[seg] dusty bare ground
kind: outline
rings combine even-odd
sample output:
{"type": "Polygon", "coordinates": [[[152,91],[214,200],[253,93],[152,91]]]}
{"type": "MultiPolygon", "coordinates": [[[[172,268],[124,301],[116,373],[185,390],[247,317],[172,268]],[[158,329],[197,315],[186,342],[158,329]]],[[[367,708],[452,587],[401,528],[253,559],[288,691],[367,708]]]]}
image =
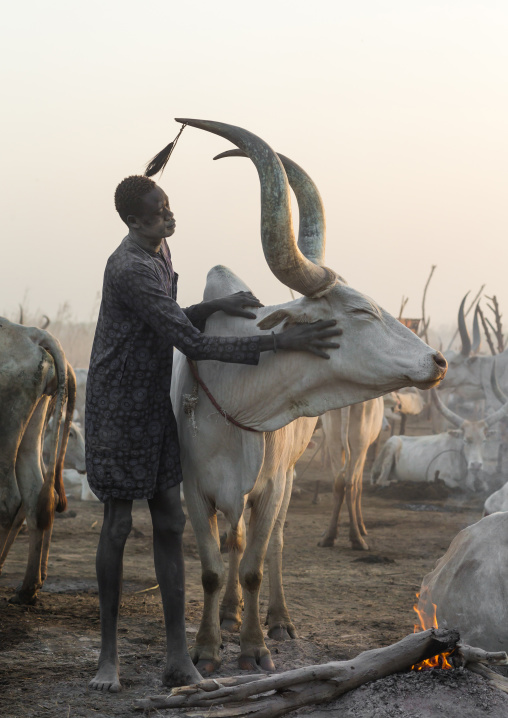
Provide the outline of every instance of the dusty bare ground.
{"type": "MultiPolygon", "coordinates": [[[[147,507],[140,503],[134,510],[134,529],[127,544],[124,572],[125,586],[120,625],[120,646],[124,692],[117,696],[87,693],[87,682],[94,674],[99,648],[99,623],[94,558],[102,517],[101,505],[70,500],[70,516],[55,520],[48,579],[36,607],[24,608],[7,603],[23,574],[28,545],[27,536],[20,534],[8,558],[0,584],[0,713],[5,718],[134,716],[133,699],[165,692],[160,682],[164,653],[164,633],[159,590],[142,591],[156,584],[152,560],[150,519],[147,507]]],[[[431,494],[399,488],[380,493],[366,487],[363,504],[371,552],[352,552],[347,539],[347,519],[334,549],[318,548],[317,543],[329,516],[331,484],[322,482],[321,501],[315,506],[311,502],[315,480],[321,476],[317,462],[305,469],[312,452],[308,451],[301,463],[300,493],[291,503],[285,535],[284,580],[289,608],[300,638],[282,644],[267,640],[278,670],[352,657],[364,650],[393,643],[412,631],[415,620],[413,605],[421,580],[447,548],[455,533],[481,517],[482,497],[459,496],[445,498],[439,488],[431,494]]],[[[508,715],[508,697],[490,688],[480,677],[439,677],[440,670],[429,677],[413,676],[390,679],[360,690],[315,715],[340,715],[363,718],[394,716],[417,718],[436,715],[433,705],[448,705],[448,716],[508,715]]],[[[198,627],[202,604],[199,561],[190,523],[185,532],[188,638],[191,643],[198,627]]],[[[223,665],[218,675],[237,674],[236,659],[239,651],[237,635],[224,633],[223,665]]],[[[262,615],[266,608],[266,592],[261,599],[262,615]]]]}

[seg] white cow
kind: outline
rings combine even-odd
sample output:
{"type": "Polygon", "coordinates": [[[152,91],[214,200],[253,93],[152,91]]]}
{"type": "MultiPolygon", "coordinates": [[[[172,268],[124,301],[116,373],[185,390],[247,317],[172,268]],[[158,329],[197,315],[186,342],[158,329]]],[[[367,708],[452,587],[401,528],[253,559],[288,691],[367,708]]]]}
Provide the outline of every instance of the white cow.
{"type": "MultiPolygon", "coordinates": [[[[466,484],[472,491],[483,467],[482,449],[490,428],[498,421],[508,414],[508,402],[500,409],[479,422],[468,421],[460,417],[443,404],[436,391],[432,391],[432,399],[446,418],[458,428],[436,435],[411,437],[405,436],[391,437],[384,445],[372,468],[372,481],[381,486],[387,486],[394,480],[421,482],[432,482],[437,474],[451,488],[461,487],[467,474],[466,484]]],[[[483,488],[488,488],[483,480],[483,488]]]]}
{"type": "Polygon", "coordinates": [[[508,511],[508,481],[498,490],[490,495],[486,500],[484,504],[484,517],[496,512],[504,512],[508,511]]]}
{"type": "Polygon", "coordinates": [[[479,328],[477,328],[478,318],[475,311],[475,325],[473,329],[473,343],[471,343],[464,316],[464,306],[467,295],[462,301],[459,311],[458,322],[462,345],[460,352],[447,352],[446,357],[450,367],[441,387],[442,390],[452,390],[458,394],[461,400],[473,402],[485,400],[486,411],[493,409],[496,405],[493,391],[491,385],[491,375],[494,363],[496,366],[498,381],[503,390],[508,394],[508,349],[495,356],[484,356],[476,355],[479,345],[479,328]]]}
{"type": "MultiPolygon", "coordinates": [[[[65,453],[63,471],[63,480],[65,489],[68,490],[78,485],[80,489],[80,499],[84,501],[97,501],[97,498],[90,489],[86,475],[85,452],[85,445],[82,431],[77,423],[72,422],[70,428],[68,439],[67,449],[65,453]]],[[[47,431],[44,440],[44,446],[43,457],[47,463],[47,448],[50,438],[47,431]]]]}
{"type": "Polygon", "coordinates": [[[435,569],[424,577],[421,588],[418,609],[428,616],[432,615],[435,604],[438,626],[446,625],[459,629],[462,642],[491,651],[508,651],[508,623],[506,619],[508,588],[508,573],[506,569],[506,557],[508,553],[508,512],[493,514],[462,530],[453,540],[447,552],[437,563],[435,569]]]}
{"type": "MultiPolygon", "coordinates": [[[[72,421],[69,430],[67,446],[64,457],[64,470],[74,470],[80,474],[86,474],[85,453],[85,444],[82,432],[78,424],[72,421]]],[[[43,458],[46,465],[49,460],[50,445],[53,420],[50,420],[48,427],[44,437],[43,448],[43,458]]],[[[59,452],[61,448],[62,433],[60,437],[59,452]]]]}
{"type": "MultiPolygon", "coordinates": [[[[280,159],[267,144],[246,130],[219,123],[185,119],[188,124],[222,135],[238,145],[254,162],[260,174],[263,248],[270,268],[282,282],[305,296],[290,303],[257,310],[257,325],[252,321],[216,313],[207,321],[206,334],[224,336],[247,336],[279,331],[288,324],[334,318],[343,332],[340,349],[332,352],[328,361],[304,352],[263,353],[258,367],[205,361],[199,364],[200,379],[208,388],[220,412],[199,387],[184,356],[176,354],[171,397],[178,422],[186,502],[197,540],[202,566],[204,610],[194,649],[194,658],[201,670],[212,671],[220,662],[219,650],[221,645],[219,595],[226,577],[220,551],[215,512],[222,511],[237,537],[235,548],[243,550],[243,513],[247,504],[251,509],[247,543],[238,571],[246,609],[240,635],[241,668],[274,668],[264,641],[258,613],[259,595],[264,560],[273,529],[288,503],[293,461],[304,444],[305,426],[291,424],[301,417],[315,417],[327,411],[374,398],[407,385],[429,388],[439,382],[447,368],[443,358],[366,296],[346,285],[334,272],[322,266],[324,247],[324,217],[320,197],[309,177],[299,168],[283,159],[300,207],[299,245],[295,240],[292,227],[288,181],[280,159]],[[244,430],[225,418],[226,413],[251,431],[244,430]]],[[[204,295],[205,301],[248,288],[224,266],[210,270],[204,295]]],[[[277,536],[277,571],[280,578],[282,531],[277,536]]],[[[280,631],[289,628],[286,617],[278,621],[280,631]]]]}
{"type": "Polygon", "coordinates": [[[330,468],[334,479],[334,503],[329,525],[318,545],[324,547],[333,546],[337,536],[338,524],[341,508],[345,497],[348,508],[350,523],[349,536],[353,549],[368,550],[368,545],[363,537],[367,535],[362,515],[361,504],[363,473],[368,450],[378,437],[382,427],[384,406],[382,397],[330,412],[322,416],[322,426],[326,448],[326,466],[330,468]]]}
{"type": "Polygon", "coordinates": [[[417,388],[410,387],[396,392],[392,392],[384,397],[385,416],[391,426],[392,434],[394,430],[394,422],[396,417],[400,419],[400,435],[405,434],[405,429],[407,416],[415,416],[420,414],[423,410],[425,403],[421,393],[417,388]]]}
{"type": "Polygon", "coordinates": [[[72,491],[73,488],[77,486],[80,490],[79,497],[81,501],[97,501],[99,500],[91,490],[85,473],[80,473],[74,469],[64,469],[63,474],[63,480],[66,491],[72,491]]]}
{"type": "Polygon", "coordinates": [[[75,384],[73,371],[67,364],[63,351],[57,340],[44,330],[15,324],[4,318],[0,319],[0,572],[10,548],[26,516],[29,538],[29,556],[24,580],[13,600],[22,603],[32,603],[47,574],[47,564],[54,510],[65,510],[66,502],[61,473],[75,396],[75,384]],[[54,407],[54,423],[51,434],[47,471],[42,464],[42,440],[48,412],[54,407]],[[67,393],[69,397],[61,449],[58,450],[62,415],[67,393]]]}

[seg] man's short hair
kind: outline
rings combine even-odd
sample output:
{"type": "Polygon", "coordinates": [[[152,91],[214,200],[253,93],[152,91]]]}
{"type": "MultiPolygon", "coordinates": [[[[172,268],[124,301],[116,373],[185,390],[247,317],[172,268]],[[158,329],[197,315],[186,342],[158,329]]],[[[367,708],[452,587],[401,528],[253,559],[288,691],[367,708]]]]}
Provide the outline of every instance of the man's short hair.
{"type": "Polygon", "coordinates": [[[127,216],[132,215],[139,217],[143,211],[142,202],[142,198],[157,186],[153,180],[145,176],[135,175],[126,178],[118,185],[115,191],[115,206],[122,220],[127,224],[127,216]]]}

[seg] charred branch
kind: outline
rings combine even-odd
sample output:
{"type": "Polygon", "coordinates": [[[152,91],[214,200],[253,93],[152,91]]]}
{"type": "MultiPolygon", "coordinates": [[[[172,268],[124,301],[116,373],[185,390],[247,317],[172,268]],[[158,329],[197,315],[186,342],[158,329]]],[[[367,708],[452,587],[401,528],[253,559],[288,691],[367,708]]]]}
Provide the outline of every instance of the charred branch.
{"type": "Polygon", "coordinates": [[[412,666],[442,653],[453,652],[453,656],[459,666],[467,665],[474,660],[490,663],[508,663],[506,653],[489,654],[481,650],[462,645],[457,631],[446,629],[431,629],[426,631],[409,635],[397,643],[387,647],[364,652],[354,659],[301,668],[261,678],[257,675],[235,677],[204,681],[200,684],[173,689],[171,696],[155,696],[136,701],[135,707],[141,710],[205,708],[203,712],[197,711],[190,715],[217,718],[248,716],[255,718],[275,718],[303,706],[326,703],[366,683],[398,672],[410,670],[412,666]]]}

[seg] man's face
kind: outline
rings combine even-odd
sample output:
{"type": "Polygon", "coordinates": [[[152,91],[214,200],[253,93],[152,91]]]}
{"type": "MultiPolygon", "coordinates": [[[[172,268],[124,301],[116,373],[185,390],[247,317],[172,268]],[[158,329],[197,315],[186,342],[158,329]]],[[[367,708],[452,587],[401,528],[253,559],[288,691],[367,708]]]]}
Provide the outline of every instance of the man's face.
{"type": "Polygon", "coordinates": [[[133,218],[134,222],[129,222],[140,234],[148,239],[157,240],[173,235],[175,230],[176,225],[173,214],[170,209],[167,194],[159,187],[157,186],[144,196],[142,200],[143,213],[136,217],[131,216],[127,219],[133,218]]]}

